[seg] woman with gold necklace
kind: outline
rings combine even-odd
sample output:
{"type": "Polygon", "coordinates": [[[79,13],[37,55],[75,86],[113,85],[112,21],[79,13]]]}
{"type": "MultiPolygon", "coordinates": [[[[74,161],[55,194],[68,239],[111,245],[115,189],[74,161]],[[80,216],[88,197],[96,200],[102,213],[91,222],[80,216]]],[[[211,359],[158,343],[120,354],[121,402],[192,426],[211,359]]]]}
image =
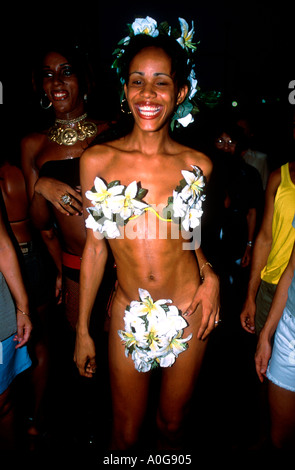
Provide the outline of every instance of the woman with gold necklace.
{"type": "Polygon", "coordinates": [[[107,122],[97,122],[89,119],[85,110],[85,102],[90,89],[90,76],[85,65],[85,60],[77,47],[62,53],[58,48],[51,48],[43,55],[43,59],[33,75],[33,82],[37,91],[41,91],[42,95],[40,102],[42,107],[54,109],[55,116],[55,123],[46,131],[33,133],[24,138],[22,142],[22,166],[26,180],[28,195],[31,202],[30,210],[33,221],[39,230],[45,230],[55,225],[61,246],[61,253],[52,253],[58,267],[63,273],[63,293],[66,315],[74,330],[78,312],[78,287],[80,263],[85,240],[85,230],[81,214],[81,207],[82,201],[80,193],[79,168],[79,158],[95,136],[108,127],[107,122]]]}

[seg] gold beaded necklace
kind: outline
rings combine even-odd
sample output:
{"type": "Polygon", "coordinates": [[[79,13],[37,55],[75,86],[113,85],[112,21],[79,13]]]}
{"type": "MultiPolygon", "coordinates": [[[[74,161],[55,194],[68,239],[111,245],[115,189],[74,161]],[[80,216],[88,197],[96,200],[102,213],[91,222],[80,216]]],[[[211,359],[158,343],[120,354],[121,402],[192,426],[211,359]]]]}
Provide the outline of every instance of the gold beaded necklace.
{"type": "Polygon", "coordinates": [[[97,133],[97,126],[93,122],[83,121],[87,118],[87,113],[86,113],[74,119],[70,120],[55,119],[55,123],[48,131],[48,139],[53,142],[55,142],[60,145],[65,145],[70,146],[75,144],[78,140],[83,141],[87,138],[95,136],[97,133]],[[77,122],[77,130],[70,126],[76,124],[77,122]]]}

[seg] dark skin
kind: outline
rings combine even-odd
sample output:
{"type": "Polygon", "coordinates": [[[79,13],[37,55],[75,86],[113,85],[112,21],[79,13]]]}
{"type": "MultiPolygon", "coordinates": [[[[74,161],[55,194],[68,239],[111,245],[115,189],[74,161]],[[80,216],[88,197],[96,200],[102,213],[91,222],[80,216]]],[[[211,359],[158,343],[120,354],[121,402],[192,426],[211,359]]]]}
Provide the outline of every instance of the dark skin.
{"type": "MultiPolygon", "coordinates": [[[[47,139],[47,130],[42,133],[33,133],[22,140],[22,165],[26,180],[28,195],[31,202],[30,212],[35,225],[42,230],[49,227],[51,223],[51,209],[61,231],[63,248],[70,253],[81,256],[85,241],[85,227],[81,216],[82,200],[79,187],[74,188],[54,178],[43,177],[39,179],[39,171],[43,164],[48,161],[78,158],[90,143],[92,138],[77,142],[71,146],[60,145],[47,139]],[[66,205],[61,202],[61,196],[67,193],[73,198],[73,205],[66,205]],[[49,208],[48,202],[52,203],[49,208]]],[[[85,113],[83,98],[80,94],[78,80],[68,60],[57,52],[51,52],[44,58],[43,67],[43,87],[44,91],[54,107],[56,118],[66,120],[75,119],[85,113]]],[[[108,126],[102,122],[96,122],[98,129],[98,134],[108,126]]],[[[77,124],[73,124],[72,128],[76,128],[77,124]]]]}
{"type": "MultiPolygon", "coordinates": [[[[14,339],[16,343],[16,349],[24,346],[29,340],[32,329],[32,325],[29,316],[21,312],[29,313],[29,300],[25,289],[17,256],[12,242],[8,233],[1,209],[0,210],[0,270],[3,274],[18,309],[16,310],[17,326],[17,331],[14,339]]],[[[0,450],[11,450],[15,448],[15,425],[14,408],[12,398],[10,391],[10,386],[4,392],[0,394],[0,450]]]]}
{"type": "MultiPolygon", "coordinates": [[[[188,324],[186,334],[192,332],[194,336],[189,348],[177,360],[173,367],[162,370],[162,377],[157,422],[160,435],[159,448],[179,448],[183,427],[183,423],[205,351],[208,335],[219,322],[219,284],[216,276],[204,258],[200,248],[196,252],[183,250],[181,238],[173,239],[169,235],[166,240],[151,236],[154,225],[158,234],[163,222],[154,218],[149,225],[146,214],[140,217],[138,221],[128,222],[125,230],[131,230],[137,222],[140,238],[129,239],[127,235],[120,239],[108,240],[117,266],[118,287],[112,306],[109,335],[109,360],[113,413],[113,424],[111,448],[125,450],[135,445],[146,412],[150,374],[136,371],[131,357],[125,358],[123,345],[116,331],[124,327],[123,317],[126,306],[137,297],[138,287],[143,285],[151,294],[153,299],[170,298],[186,316],[188,324]],[[199,266],[204,266],[205,281],[201,284],[199,266]]],[[[86,190],[92,187],[94,178],[98,175],[108,182],[119,178],[122,184],[128,185],[133,181],[140,181],[148,191],[146,198],[150,203],[165,203],[180,179],[181,170],[193,164],[200,167],[206,177],[210,177],[212,166],[210,160],[203,154],[176,143],[169,136],[170,118],[176,105],[184,101],[187,91],[186,85],[178,89],[171,71],[171,59],[161,48],[146,47],[131,60],[129,81],[125,86],[125,93],[129,107],[134,117],[134,126],[130,134],[121,139],[90,148],[83,154],[80,167],[83,198],[86,190]],[[151,114],[145,112],[146,108],[154,110],[151,114]]],[[[88,229],[81,267],[80,288],[80,308],[76,339],[75,360],[80,373],[89,378],[94,372],[99,355],[89,334],[89,323],[93,303],[102,278],[107,256],[106,240],[96,236],[92,229],[88,229]]],[[[84,197],[84,208],[90,205],[88,199],[84,197]]]]}
{"type": "MultiPolygon", "coordinates": [[[[32,242],[36,233],[29,215],[29,204],[26,192],[26,187],[24,177],[20,168],[6,161],[0,168],[0,184],[10,226],[18,243],[32,242]]],[[[34,404],[32,415],[34,422],[27,432],[33,435],[38,434],[38,428],[36,425],[41,409],[42,399],[47,385],[49,361],[48,348],[48,341],[46,323],[46,319],[48,315],[48,306],[45,302],[38,306],[32,318],[34,318],[37,312],[39,321],[42,325],[42,334],[35,335],[30,343],[30,347],[37,361],[32,371],[31,377],[33,386],[34,404]]],[[[51,231],[42,233],[43,239],[47,243],[49,251],[55,251],[56,245],[56,240],[51,231]]],[[[59,302],[60,298],[61,277],[58,277],[56,284],[56,295],[59,302]]]]}

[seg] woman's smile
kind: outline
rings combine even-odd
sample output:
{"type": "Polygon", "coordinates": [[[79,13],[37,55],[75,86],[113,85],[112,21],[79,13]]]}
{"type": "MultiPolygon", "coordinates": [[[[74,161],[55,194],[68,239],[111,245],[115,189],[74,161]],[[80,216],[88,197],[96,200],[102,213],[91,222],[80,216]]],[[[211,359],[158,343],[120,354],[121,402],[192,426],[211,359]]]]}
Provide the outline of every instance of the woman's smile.
{"type": "Polygon", "coordinates": [[[150,104],[140,103],[136,105],[135,106],[135,110],[136,109],[139,116],[143,119],[153,119],[157,117],[161,112],[163,108],[163,106],[156,104],[150,104]]]}

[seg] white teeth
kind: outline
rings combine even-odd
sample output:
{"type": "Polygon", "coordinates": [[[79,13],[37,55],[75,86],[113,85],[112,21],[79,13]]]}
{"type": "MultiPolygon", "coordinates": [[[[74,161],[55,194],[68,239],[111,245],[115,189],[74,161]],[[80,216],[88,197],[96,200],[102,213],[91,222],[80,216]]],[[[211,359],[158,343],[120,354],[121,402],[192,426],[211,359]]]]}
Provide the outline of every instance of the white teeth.
{"type": "Polygon", "coordinates": [[[57,92],[53,93],[54,97],[58,98],[62,98],[66,96],[66,93],[62,92],[57,92]]]}
{"type": "Polygon", "coordinates": [[[146,106],[144,107],[139,107],[139,112],[144,115],[147,116],[151,116],[155,115],[159,112],[160,108],[150,107],[151,106],[146,106]]]}

